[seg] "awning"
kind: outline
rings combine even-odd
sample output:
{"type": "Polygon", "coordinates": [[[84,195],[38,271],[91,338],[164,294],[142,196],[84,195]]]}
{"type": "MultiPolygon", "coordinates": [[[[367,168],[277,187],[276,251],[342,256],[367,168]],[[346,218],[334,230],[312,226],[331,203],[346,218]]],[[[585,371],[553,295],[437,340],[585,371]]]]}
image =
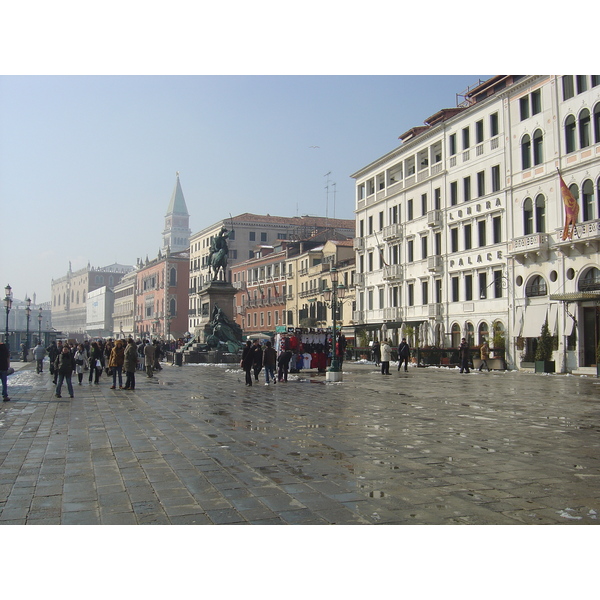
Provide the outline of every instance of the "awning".
{"type": "Polygon", "coordinates": [[[558,304],[552,304],[549,307],[548,318],[548,322],[549,332],[553,337],[556,333],[557,322],[558,310],[558,304]]]}
{"type": "Polygon", "coordinates": [[[571,317],[567,315],[567,317],[564,330],[563,335],[568,336],[572,334],[574,326],[574,322],[572,318],[571,317]]]}
{"type": "Polygon", "coordinates": [[[523,316],[524,308],[521,306],[517,306],[514,315],[514,320],[513,329],[515,337],[520,337],[523,325],[523,316]]]}
{"type": "Polygon", "coordinates": [[[557,300],[565,302],[569,302],[591,300],[600,300],[600,290],[582,291],[566,293],[556,294],[550,294],[550,300],[557,300]]]}
{"type": "Polygon", "coordinates": [[[547,305],[529,305],[525,310],[523,329],[521,335],[528,338],[536,338],[540,336],[542,327],[546,319],[548,307],[547,305]]]}

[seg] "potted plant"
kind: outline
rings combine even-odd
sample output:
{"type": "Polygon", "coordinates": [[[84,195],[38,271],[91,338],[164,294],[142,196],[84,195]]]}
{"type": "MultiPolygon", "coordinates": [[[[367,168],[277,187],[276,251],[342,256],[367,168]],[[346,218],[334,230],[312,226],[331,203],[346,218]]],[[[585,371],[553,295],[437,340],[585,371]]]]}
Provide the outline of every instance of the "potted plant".
{"type": "Polygon", "coordinates": [[[555,373],[555,362],[551,360],[554,346],[554,340],[550,333],[547,321],[547,319],[542,327],[536,350],[535,359],[535,373],[555,373]]]}

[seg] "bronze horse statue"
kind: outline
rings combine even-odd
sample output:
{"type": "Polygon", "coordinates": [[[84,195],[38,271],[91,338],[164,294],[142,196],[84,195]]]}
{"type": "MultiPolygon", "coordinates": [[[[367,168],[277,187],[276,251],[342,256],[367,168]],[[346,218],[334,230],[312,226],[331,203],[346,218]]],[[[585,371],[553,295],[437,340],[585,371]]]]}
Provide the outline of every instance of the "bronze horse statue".
{"type": "Polygon", "coordinates": [[[219,273],[222,273],[221,281],[226,281],[226,270],[228,258],[228,247],[227,243],[228,231],[224,226],[220,233],[212,239],[211,243],[209,256],[208,260],[209,264],[209,274],[212,270],[212,280],[215,281],[219,278],[219,273]]]}

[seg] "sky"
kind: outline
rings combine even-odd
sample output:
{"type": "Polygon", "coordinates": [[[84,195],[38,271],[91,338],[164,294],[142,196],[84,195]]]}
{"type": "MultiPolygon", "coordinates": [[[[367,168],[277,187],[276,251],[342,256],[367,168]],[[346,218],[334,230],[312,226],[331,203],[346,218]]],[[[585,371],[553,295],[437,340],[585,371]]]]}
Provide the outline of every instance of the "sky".
{"type": "Polygon", "coordinates": [[[354,207],[353,173],[401,144],[397,137],[442,108],[456,106],[457,95],[489,75],[425,76],[278,75],[56,76],[0,76],[0,199],[9,209],[12,226],[5,227],[1,241],[2,256],[11,256],[2,266],[3,284],[10,283],[15,299],[36,294],[37,303],[50,300],[51,280],[64,276],[69,268],[100,267],[115,263],[134,265],[138,258],[155,257],[162,243],[165,215],[178,173],[190,216],[190,227],[193,233],[223,218],[247,212],[282,216],[315,215],[352,219],[354,207]]]}

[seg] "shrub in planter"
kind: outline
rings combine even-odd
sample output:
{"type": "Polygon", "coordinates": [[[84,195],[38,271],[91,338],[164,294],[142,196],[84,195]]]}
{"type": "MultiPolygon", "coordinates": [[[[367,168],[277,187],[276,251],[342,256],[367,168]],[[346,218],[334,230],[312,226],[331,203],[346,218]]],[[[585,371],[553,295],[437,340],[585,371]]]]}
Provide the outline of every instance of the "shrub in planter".
{"type": "Polygon", "coordinates": [[[553,336],[550,335],[547,319],[542,327],[536,350],[535,359],[535,372],[555,373],[555,363],[551,360],[553,352],[554,342],[553,336]]]}

